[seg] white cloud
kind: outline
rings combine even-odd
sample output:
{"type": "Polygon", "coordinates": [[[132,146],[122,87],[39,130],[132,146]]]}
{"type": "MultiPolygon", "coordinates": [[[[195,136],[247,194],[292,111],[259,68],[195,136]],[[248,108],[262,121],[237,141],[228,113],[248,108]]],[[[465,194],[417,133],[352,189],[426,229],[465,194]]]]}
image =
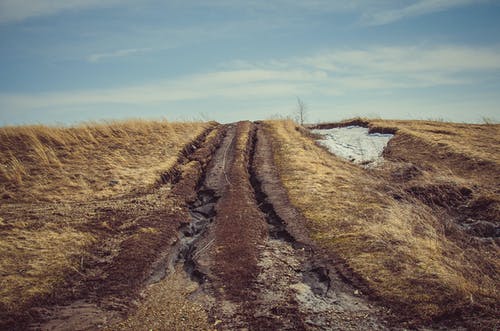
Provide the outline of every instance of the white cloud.
{"type": "Polygon", "coordinates": [[[357,70],[372,71],[383,73],[420,73],[424,72],[447,73],[483,70],[500,69],[500,51],[499,47],[479,48],[460,46],[403,46],[383,47],[378,46],[363,49],[327,51],[298,61],[320,69],[339,72],[348,72],[357,70]]]}
{"type": "MultiPolygon", "coordinates": [[[[277,68],[284,71],[295,68],[320,72],[328,78],[328,86],[321,86],[316,90],[324,90],[331,91],[333,85],[335,93],[347,93],[357,90],[376,90],[406,88],[417,88],[450,85],[466,84],[477,81],[473,74],[494,72],[500,70],[500,47],[476,48],[460,46],[443,45],[441,46],[403,46],[391,47],[379,46],[362,49],[330,50],[309,56],[254,64],[257,68],[277,68]]],[[[236,66],[250,68],[251,64],[240,61],[235,61],[236,66]]]]}
{"type": "Polygon", "coordinates": [[[372,26],[389,24],[403,19],[443,11],[457,7],[477,4],[486,1],[482,0],[420,0],[401,8],[381,8],[372,12],[365,12],[362,17],[362,22],[367,25],[372,25],[372,26]]]}
{"type": "Polygon", "coordinates": [[[139,86],[114,88],[99,90],[89,90],[69,92],[32,94],[0,94],[0,109],[22,110],[27,109],[38,109],[82,105],[105,104],[131,104],[140,105],[179,101],[204,99],[208,98],[241,99],[262,98],[286,95],[295,95],[307,88],[308,84],[326,78],[322,72],[310,72],[299,70],[278,71],[266,70],[236,70],[234,71],[224,71],[188,76],[178,79],[139,86]]]}
{"type": "Polygon", "coordinates": [[[69,10],[78,10],[97,7],[104,7],[119,4],[124,2],[124,0],[0,0],[0,23],[20,21],[32,17],[50,15],[69,10]]]}
{"type": "MultiPolygon", "coordinates": [[[[213,100],[237,100],[241,102],[272,100],[276,98],[293,98],[297,95],[304,96],[310,95],[323,96],[354,95],[364,91],[393,92],[398,89],[405,89],[474,83],[482,83],[480,74],[500,72],[500,48],[476,48],[460,46],[412,47],[401,47],[373,47],[364,49],[344,50],[332,50],[300,58],[290,58],[258,63],[251,63],[244,61],[232,61],[217,71],[184,76],[139,86],[118,87],[99,90],[87,90],[34,94],[0,94],[0,109],[7,109],[11,111],[40,109],[69,108],[79,106],[119,104],[137,105],[161,105],[174,102],[213,100]]],[[[133,54],[133,51],[125,50],[122,55],[133,54]]]]}
{"type": "Polygon", "coordinates": [[[100,53],[92,54],[87,57],[88,62],[98,62],[104,59],[110,58],[123,57],[129,56],[134,54],[147,52],[153,50],[150,48],[134,48],[132,49],[123,49],[117,50],[110,52],[104,53],[100,53]]]}

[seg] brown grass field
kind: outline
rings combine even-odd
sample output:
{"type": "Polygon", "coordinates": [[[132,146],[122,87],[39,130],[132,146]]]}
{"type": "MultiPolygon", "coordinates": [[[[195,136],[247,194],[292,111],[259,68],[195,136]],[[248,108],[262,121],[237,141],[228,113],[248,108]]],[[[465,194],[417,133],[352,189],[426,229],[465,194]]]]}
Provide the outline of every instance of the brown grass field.
{"type": "MultiPolygon", "coordinates": [[[[270,138],[275,163],[290,201],[307,219],[307,231],[318,246],[335,256],[349,273],[345,278],[375,301],[392,308],[395,325],[417,326],[434,324],[489,330],[499,326],[500,300],[498,281],[500,277],[500,124],[478,125],[423,121],[400,121],[356,119],[339,123],[322,124],[318,127],[331,127],[355,124],[366,126],[373,132],[388,132],[396,134],[384,151],[384,162],[376,167],[359,166],[337,157],[318,145],[307,129],[287,120],[264,121],[262,125],[270,138]]],[[[187,150],[199,152],[208,160],[225,131],[214,123],[180,123],[131,120],[122,122],[92,123],[71,127],[25,126],[0,128],[0,329],[5,316],[14,324],[17,317],[36,322],[39,312],[30,308],[73,302],[86,296],[115,308],[131,298],[128,293],[144,287],[145,270],[149,270],[158,254],[170,246],[178,234],[179,226],[189,218],[185,201],[175,195],[176,190],[196,194],[196,182],[174,186],[171,182],[177,172],[197,174],[187,178],[195,182],[201,175],[201,162],[181,161],[187,150]],[[105,301],[114,294],[112,304],[105,301]]],[[[145,302],[120,324],[123,329],[138,329],[151,312],[187,316],[189,320],[159,319],[154,327],[209,327],[210,314],[177,293],[187,293],[194,283],[175,274],[147,289],[145,302]]],[[[235,143],[234,158],[244,165],[247,157],[241,146],[248,146],[248,135],[241,135],[235,143]]],[[[229,204],[226,212],[228,220],[231,210],[229,204]]],[[[233,195],[241,199],[241,191],[233,195]]]]}
{"type": "Polygon", "coordinates": [[[422,322],[451,319],[460,324],[488,329],[496,326],[500,300],[498,281],[500,277],[500,255],[498,233],[500,218],[499,190],[500,184],[500,125],[473,125],[419,121],[358,120],[319,126],[329,127],[359,124],[370,127],[371,131],[397,133],[384,152],[386,162],[377,169],[365,169],[336,157],[317,145],[310,136],[290,121],[271,121],[266,124],[268,132],[272,135],[276,161],[284,184],[292,202],[307,218],[312,237],[322,246],[338,255],[354,273],[372,296],[389,304],[403,320],[422,322]]]}
{"type": "Polygon", "coordinates": [[[142,186],[148,186],[158,179],[160,172],[170,168],[175,164],[180,149],[200,133],[208,124],[192,122],[178,123],[130,120],[125,122],[93,123],[67,128],[40,126],[6,127],[0,129],[0,157],[2,161],[0,168],[0,195],[4,201],[14,201],[18,202],[84,200],[90,198],[104,198],[117,194],[124,193],[142,186]]]}
{"type": "Polygon", "coordinates": [[[176,163],[183,149],[214,124],[193,122],[179,123],[131,120],[122,122],[87,124],[68,128],[39,126],[5,127],[0,130],[0,313],[13,315],[36,302],[49,302],[57,297],[72,295],[67,293],[59,293],[70,276],[78,275],[91,257],[89,250],[96,247],[112,256],[126,239],[153,237],[159,231],[151,225],[142,224],[140,219],[163,210],[175,208],[170,201],[162,201],[158,195],[163,193],[150,190],[164,173],[168,173],[176,163]]]}

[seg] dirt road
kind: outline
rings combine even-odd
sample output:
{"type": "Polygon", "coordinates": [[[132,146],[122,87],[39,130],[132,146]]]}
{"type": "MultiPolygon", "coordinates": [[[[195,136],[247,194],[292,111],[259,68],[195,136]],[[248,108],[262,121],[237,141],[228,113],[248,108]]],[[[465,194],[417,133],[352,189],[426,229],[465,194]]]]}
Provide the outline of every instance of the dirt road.
{"type": "Polygon", "coordinates": [[[209,142],[193,149],[179,169],[180,174],[168,196],[179,200],[177,213],[166,217],[165,221],[181,218],[177,233],[165,233],[164,245],[150,253],[155,258],[142,273],[137,273],[133,288],[122,287],[118,292],[102,290],[108,296],[93,301],[85,297],[62,308],[49,308],[52,312],[39,322],[31,324],[32,329],[71,330],[84,329],[206,329],[233,330],[239,329],[258,330],[384,330],[388,328],[384,320],[387,312],[370,304],[359,289],[350,284],[356,281],[342,265],[341,261],[316,247],[309,237],[305,225],[306,221],[289,202],[274,165],[271,146],[265,131],[259,123],[240,122],[220,127],[218,136],[209,142]],[[121,305],[129,299],[129,308],[120,310],[106,303],[119,296],[121,305]]]}

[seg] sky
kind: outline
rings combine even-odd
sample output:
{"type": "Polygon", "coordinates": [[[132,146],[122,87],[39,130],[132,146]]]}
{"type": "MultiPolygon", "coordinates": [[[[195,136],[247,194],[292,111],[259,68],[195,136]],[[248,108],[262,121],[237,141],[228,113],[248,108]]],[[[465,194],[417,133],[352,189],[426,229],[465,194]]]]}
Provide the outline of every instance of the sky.
{"type": "Polygon", "coordinates": [[[428,119],[477,123],[500,120],[500,0],[357,0],[345,1],[323,0],[207,0],[203,1],[183,0],[0,0],[0,125],[40,124],[73,124],[78,122],[133,118],[180,120],[215,120],[222,123],[293,116],[299,97],[307,107],[307,122],[337,121],[357,116],[399,119],[428,119]]]}

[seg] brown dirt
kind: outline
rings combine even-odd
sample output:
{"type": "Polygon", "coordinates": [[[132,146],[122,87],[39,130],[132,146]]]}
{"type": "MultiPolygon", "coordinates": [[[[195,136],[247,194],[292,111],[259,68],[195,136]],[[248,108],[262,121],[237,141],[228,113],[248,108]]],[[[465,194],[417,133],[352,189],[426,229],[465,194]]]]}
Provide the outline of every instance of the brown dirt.
{"type": "Polygon", "coordinates": [[[351,330],[370,329],[377,330],[386,329],[382,320],[387,311],[371,307],[360,291],[345,283],[337,273],[331,259],[313,245],[303,224],[303,217],[291,206],[281,185],[272,161],[272,152],[263,130],[250,122],[241,122],[227,127],[227,134],[212,159],[199,192],[209,192],[216,197],[215,218],[195,245],[193,256],[194,270],[190,270],[201,286],[190,295],[192,301],[204,306],[214,327],[221,330],[247,329],[254,330],[303,330],[334,329],[351,330]],[[276,224],[274,219],[279,213],[282,224],[276,224]]]}
{"type": "MultiPolygon", "coordinates": [[[[252,122],[240,122],[223,127],[225,134],[218,149],[210,149],[213,153],[198,184],[196,194],[189,190],[190,202],[187,206],[191,214],[191,229],[181,228],[178,258],[170,259],[175,266],[164,263],[162,267],[166,269],[166,277],[147,287],[135,313],[117,324],[108,324],[107,330],[119,329],[132,330],[139,327],[158,330],[203,329],[232,330],[236,329],[259,330],[312,330],[325,329],[354,330],[367,329],[378,330],[387,329],[382,319],[387,312],[368,303],[359,290],[344,282],[335,269],[332,259],[313,245],[303,224],[303,217],[291,206],[281,185],[272,160],[272,152],[264,131],[252,122]],[[274,218],[278,215],[282,224],[275,224],[274,218]]],[[[172,191],[183,190],[187,185],[179,185],[172,191]]]]}
{"type": "Polygon", "coordinates": [[[261,244],[265,234],[265,221],[256,204],[247,169],[249,160],[250,148],[250,138],[251,122],[246,122],[237,124],[236,131],[236,140],[230,152],[232,156],[228,167],[227,174],[228,183],[216,207],[215,244],[212,257],[214,263],[210,269],[215,276],[214,284],[222,293],[225,297],[233,301],[240,300],[250,294],[248,290],[258,273],[257,261],[258,257],[257,246],[261,244]]]}
{"type": "Polygon", "coordinates": [[[242,122],[227,126],[227,134],[220,147],[215,153],[207,171],[204,182],[200,190],[210,192],[217,200],[214,210],[216,215],[215,220],[209,227],[198,243],[194,255],[196,268],[203,276],[202,289],[212,297],[212,304],[206,308],[211,311],[212,319],[218,329],[233,329],[243,327],[248,324],[245,307],[254,296],[252,292],[252,285],[259,272],[258,262],[259,252],[258,247],[262,242],[266,233],[266,226],[265,221],[256,204],[248,170],[250,151],[252,123],[248,122],[242,122]]]}
{"type": "MultiPolygon", "coordinates": [[[[142,192],[134,192],[118,198],[95,202],[90,212],[86,203],[76,204],[65,209],[64,216],[87,220],[81,223],[81,230],[91,234],[95,241],[81,258],[79,265],[53,292],[53,296],[25,304],[27,312],[3,314],[0,328],[11,329],[62,330],[212,330],[378,330],[399,329],[385,322],[392,317],[391,311],[372,300],[369,286],[332,247],[321,246],[312,238],[309,222],[291,202],[274,161],[274,154],[269,127],[259,123],[240,122],[219,127],[185,148],[175,167],[162,174],[156,186],[142,192]]],[[[463,187],[441,187],[439,191],[453,198],[454,203],[460,206],[470,193],[463,187]]],[[[410,165],[390,174],[404,180],[422,176],[420,167],[410,165]]],[[[414,186],[408,194],[421,195],[431,204],[439,203],[441,197],[430,194],[427,188],[414,186]]],[[[62,212],[54,205],[54,213],[62,212]]]]}

